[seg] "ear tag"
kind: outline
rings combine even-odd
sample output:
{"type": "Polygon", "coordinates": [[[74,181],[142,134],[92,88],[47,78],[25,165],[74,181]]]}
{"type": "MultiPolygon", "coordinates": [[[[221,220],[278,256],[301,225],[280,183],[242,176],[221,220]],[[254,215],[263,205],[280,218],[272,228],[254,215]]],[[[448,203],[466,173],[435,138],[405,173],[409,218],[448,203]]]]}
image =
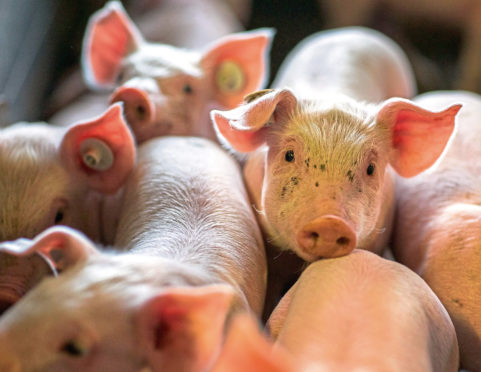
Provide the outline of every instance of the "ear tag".
{"type": "Polygon", "coordinates": [[[83,163],[89,168],[98,171],[105,171],[112,167],[114,160],[114,156],[109,146],[104,142],[98,139],[92,138],[88,138],[80,143],[80,154],[81,154],[83,163]]]}
{"type": "Polygon", "coordinates": [[[245,78],[244,73],[240,66],[236,63],[232,61],[225,61],[221,63],[221,64],[216,74],[216,82],[217,86],[221,91],[226,93],[235,92],[239,90],[244,86],[245,82],[245,78]]]}

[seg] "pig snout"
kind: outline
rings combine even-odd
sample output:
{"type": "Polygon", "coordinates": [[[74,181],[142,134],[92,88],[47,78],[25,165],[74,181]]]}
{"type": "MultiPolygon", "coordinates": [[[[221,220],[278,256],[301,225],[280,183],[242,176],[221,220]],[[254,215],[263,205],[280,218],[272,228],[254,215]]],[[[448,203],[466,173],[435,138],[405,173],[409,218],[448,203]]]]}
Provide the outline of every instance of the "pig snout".
{"type": "Polygon", "coordinates": [[[119,102],[123,102],[124,106],[124,113],[127,121],[136,135],[137,135],[136,130],[152,123],[155,113],[155,107],[149,97],[148,93],[140,89],[132,87],[119,87],[113,94],[111,98],[111,103],[119,102]]]}
{"type": "Polygon", "coordinates": [[[349,254],[356,246],[357,240],[355,232],[344,219],[333,215],[325,215],[307,223],[297,234],[297,241],[303,255],[313,259],[308,260],[312,261],[318,258],[331,258],[338,257],[349,254]]]}

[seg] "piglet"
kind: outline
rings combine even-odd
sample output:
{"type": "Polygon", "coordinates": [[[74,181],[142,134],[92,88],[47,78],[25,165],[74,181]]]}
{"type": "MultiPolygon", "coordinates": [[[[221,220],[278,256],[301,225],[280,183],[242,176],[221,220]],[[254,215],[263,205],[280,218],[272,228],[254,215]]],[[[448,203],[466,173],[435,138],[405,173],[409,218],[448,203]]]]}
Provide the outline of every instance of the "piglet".
{"type": "Polygon", "coordinates": [[[19,250],[22,256],[39,252],[48,258],[62,274],[56,278],[44,280],[4,314],[0,322],[0,360],[11,360],[2,370],[9,372],[20,366],[26,371],[54,370],[111,371],[136,371],[147,366],[156,371],[202,371],[210,365],[218,350],[225,319],[238,309],[260,315],[264,299],[266,280],[265,254],[260,231],[250,206],[237,163],[217,145],[206,139],[186,137],[166,137],[149,140],[139,148],[137,163],[126,185],[115,244],[116,249],[128,251],[122,254],[100,254],[79,234],[60,226],[44,233],[27,249],[19,250]],[[156,300],[153,305],[143,305],[159,292],[178,293],[176,287],[189,287],[189,292],[198,293],[192,287],[205,287],[216,286],[197,300],[184,300],[183,296],[170,307],[170,300],[156,300]],[[23,340],[24,325],[28,327],[31,338],[23,340]],[[20,356],[29,354],[31,358],[25,360],[20,356]]]}
{"type": "Polygon", "coordinates": [[[405,177],[411,177],[430,167],[442,153],[454,129],[454,118],[461,105],[454,105],[437,112],[428,111],[408,100],[400,98],[385,99],[393,95],[408,96],[413,93],[412,75],[401,52],[391,40],[373,31],[361,28],[347,28],[315,34],[299,45],[286,60],[274,84],[287,86],[250,94],[243,105],[228,111],[213,110],[211,116],[220,139],[238,152],[248,153],[244,173],[249,191],[260,216],[260,221],[270,241],[280,248],[293,250],[304,260],[311,261],[324,257],[335,257],[347,254],[356,247],[380,253],[389,240],[393,206],[393,170],[405,177]]]}
{"type": "Polygon", "coordinates": [[[45,279],[0,318],[0,368],[1,372],[74,371],[138,371],[146,366],[153,371],[203,371],[219,347],[225,320],[233,293],[231,287],[221,284],[209,285],[208,276],[201,271],[187,270],[177,262],[158,257],[141,257],[133,255],[111,255],[99,252],[85,236],[70,228],[58,226],[50,228],[37,237],[31,245],[17,254],[28,255],[34,252],[43,254],[62,274],[56,278],[45,279]]]}
{"type": "Polygon", "coordinates": [[[455,325],[459,341],[461,365],[465,369],[475,371],[481,370],[481,284],[479,280],[481,261],[479,254],[479,240],[481,236],[481,227],[479,222],[481,218],[481,185],[479,181],[480,167],[477,163],[481,156],[479,145],[481,138],[481,127],[479,121],[481,110],[481,95],[465,92],[429,92],[416,98],[416,102],[433,110],[453,102],[462,102],[463,107],[458,116],[457,129],[444,155],[435,166],[428,171],[411,179],[399,179],[397,185],[397,207],[393,243],[393,250],[395,258],[420,274],[442,301],[455,325]]]}
{"type": "Polygon", "coordinates": [[[94,240],[102,240],[105,212],[102,208],[102,203],[108,195],[114,194],[120,189],[133,166],[135,159],[135,146],[133,137],[123,118],[121,104],[115,104],[100,116],[71,126],[67,128],[54,127],[44,123],[19,123],[0,130],[0,241],[11,240],[21,237],[32,238],[46,228],[55,224],[69,225],[83,231],[94,240]]]}
{"type": "Polygon", "coordinates": [[[115,89],[111,102],[123,101],[125,105],[127,119],[139,143],[153,137],[171,134],[200,136],[216,140],[209,118],[209,111],[214,108],[227,109],[232,108],[241,102],[244,95],[263,86],[267,76],[268,54],[273,33],[269,28],[228,35],[207,46],[201,51],[184,49],[164,44],[147,42],[118,1],[111,1],[103,8],[91,16],[85,35],[83,47],[82,60],[83,71],[86,82],[94,89],[115,89]]]}
{"type": "Polygon", "coordinates": [[[427,371],[457,371],[459,359],[455,330],[447,312],[437,297],[420,277],[404,266],[364,250],[356,250],[344,257],[316,261],[306,268],[296,283],[283,298],[270,317],[268,327],[277,344],[287,350],[296,363],[296,371],[427,371]]]}

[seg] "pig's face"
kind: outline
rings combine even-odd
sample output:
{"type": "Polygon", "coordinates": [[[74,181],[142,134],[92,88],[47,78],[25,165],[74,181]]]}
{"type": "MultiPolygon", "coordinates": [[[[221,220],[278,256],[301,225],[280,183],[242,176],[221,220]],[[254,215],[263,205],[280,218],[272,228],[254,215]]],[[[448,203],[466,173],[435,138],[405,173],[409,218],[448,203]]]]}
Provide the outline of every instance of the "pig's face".
{"type": "Polygon", "coordinates": [[[112,193],[118,190],[133,166],[135,150],[132,136],[122,117],[121,108],[118,104],[113,106],[101,116],[90,121],[76,124],[67,129],[53,127],[46,124],[34,124],[20,123],[0,131],[0,241],[13,240],[19,237],[32,238],[41,231],[55,224],[60,224],[73,226],[84,231],[93,238],[99,238],[99,197],[101,193],[112,193]]]}
{"type": "Polygon", "coordinates": [[[205,73],[199,63],[199,54],[160,44],[146,44],[138,51],[131,54],[124,59],[116,83],[120,85],[112,97],[112,101],[123,101],[126,109],[126,118],[135,134],[137,141],[142,142],[153,137],[165,135],[196,135],[213,138],[214,132],[208,120],[208,113],[214,93],[211,88],[210,80],[210,73],[205,73]]]}
{"type": "Polygon", "coordinates": [[[66,270],[57,278],[45,279],[2,316],[0,323],[0,370],[7,372],[21,370],[26,372],[49,371],[128,371],[137,372],[147,365],[155,371],[202,371],[209,364],[219,345],[225,320],[233,293],[231,289],[224,286],[186,287],[193,283],[200,284],[196,272],[190,272],[178,263],[157,258],[136,256],[114,257],[96,254],[66,270]]]}
{"type": "Polygon", "coordinates": [[[135,340],[132,315],[137,299],[133,294],[120,297],[116,291],[105,291],[106,281],[111,280],[114,287],[118,277],[112,275],[112,266],[95,265],[94,267],[76,268],[63,273],[61,277],[44,280],[18,303],[3,315],[0,326],[0,366],[2,371],[17,371],[12,367],[7,367],[10,363],[25,372],[45,371],[139,371],[145,362],[142,358],[135,340]]]}
{"type": "Polygon", "coordinates": [[[202,51],[191,51],[163,44],[146,42],[123,8],[120,2],[112,1],[91,17],[85,36],[82,61],[85,80],[94,88],[117,88],[111,98],[113,102],[120,101],[124,102],[127,119],[139,143],[153,137],[165,135],[193,135],[216,139],[208,114],[211,108],[234,108],[249,91],[257,89],[264,83],[266,72],[266,57],[273,31],[267,29],[230,35],[219,40],[202,51]]]}
{"type": "Polygon", "coordinates": [[[342,108],[334,106],[321,107],[317,104],[305,103],[292,113],[286,116],[285,121],[268,135],[265,174],[262,193],[262,210],[265,215],[265,226],[270,236],[274,238],[276,245],[292,249],[309,262],[316,258],[314,239],[334,239],[333,249],[345,252],[360,244],[375,228],[381,208],[381,204],[390,143],[386,132],[379,131],[374,122],[374,118],[368,111],[352,103],[343,103],[342,108]]]}
{"type": "Polygon", "coordinates": [[[79,213],[74,213],[72,207],[80,208],[80,212],[86,212],[79,201],[79,197],[85,193],[86,184],[77,185],[59,160],[58,153],[58,143],[62,136],[62,129],[39,125],[18,124],[0,132],[0,241],[11,240],[20,237],[32,238],[46,228],[55,224],[65,224],[87,229],[79,220],[79,213]]]}
{"type": "Polygon", "coordinates": [[[260,194],[257,207],[261,213],[263,226],[269,237],[280,247],[293,250],[308,262],[321,257],[334,257],[346,254],[357,246],[364,248],[375,238],[381,218],[388,206],[384,205],[386,189],[391,186],[388,164],[403,176],[413,176],[433,164],[442,152],[454,128],[454,116],[461,106],[456,105],[440,113],[427,112],[406,100],[393,100],[376,107],[362,104],[344,96],[323,97],[318,100],[298,100],[289,89],[261,91],[248,96],[246,104],[230,111],[222,112],[214,110],[212,116],[220,138],[238,151],[247,152],[256,150],[265,152],[265,161],[257,166],[264,168],[260,172],[246,173],[248,184],[261,190],[250,190],[255,196],[260,194]]]}

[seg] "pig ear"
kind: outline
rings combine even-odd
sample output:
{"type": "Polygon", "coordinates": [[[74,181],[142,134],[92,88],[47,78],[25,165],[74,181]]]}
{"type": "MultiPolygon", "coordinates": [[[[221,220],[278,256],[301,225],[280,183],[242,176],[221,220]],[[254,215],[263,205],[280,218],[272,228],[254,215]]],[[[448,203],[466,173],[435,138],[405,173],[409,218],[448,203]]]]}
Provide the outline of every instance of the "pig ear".
{"type": "Polygon", "coordinates": [[[391,152],[390,163],[400,176],[411,177],[416,175],[428,168],[441,156],[455,128],[455,116],[462,106],[458,103],[440,112],[431,112],[420,107],[407,100],[399,99],[390,99],[381,108],[376,119],[379,124],[387,129],[392,136],[392,144],[393,148],[391,152]]]}
{"type": "Polygon", "coordinates": [[[120,71],[121,63],[124,57],[138,49],[143,40],[140,32],[131,20],[122,5],[119,1],[110,1],[101,9],[92,15],[89,20],[83,42],[82,53],[82,68],[85,80],[92,88],[112,88],[120,71]]]}
{"type": "Polygon", "coordinates": [[[64,270],[80,261],[85,260],[89,255],[99,253],[91,242],[82,234],[75,230],[65,226],[54,226],[44,231],[32,240],[23,239],[12,242],[5,242],[0,245],[0,251],[9,254],[17,256],[27,256],[35,254],[39,254],[46,259],[52,267],[59,271],[64,270]]]}
{"type": "Polygon", "coordinates": [[[274,372],[292,372],[296,370],[290,358],[283,348],[274,349],[272,343],[261,333],[255,320],[246,314],[240,314],[235,317],[231,323],[223,349],[220,356],[211,372],[238,372],[251,371],[274,372]]]}
{"type": "Polygon", "coordinates": [[[217,134],[220,140],[226,142],[236,150],[240,152],[251,152],[266,142],[266,137],[269,127],[280,122],[281,118],[293,110],[297,102],[297,100],[293,93],[288,89],[281,90],[267,90],[260,96],[257,95],[253,100],[229,111],[225,111],[215,110],[211,111],[211,117],[217,134]]]}
{"type": "Polygon", "coordinates": [[[64,137],[60,146],[60,155],[66,167],[76,176],[83,178],[94,189],[106,193],[114,193],[121,187],[134,165],[136,152],[134,138],[122,115],[122,103],[115,103],[104,114],[90,121],[76,124],[69,128],[64,137]]]}
{"type": "Polygon", "coordinates": [[[269,60],[269,54],[271,43],[274,33],[272,29],[263,28],[258,30],[234,34],[228,36],[220,40],[208,49],[204,54],[201,63],[202,68],[209,73],[215,92],[215,100],[221,104],[224,108],[233,108],[239,104],[247,93],[261,88],[265,85],[268,78],[269,60]]]}
{"type": "Polygon", "coordinates": [[[232,289],[226,285],[210,285],[212,286],[185,288],[172,288],[164,291],[145,303],[140,309],[138,314],[139,338],[144,345],[150,365],[153,371],[176,370],[205,370],[210,363],[220,347],[226,318],[233,296],[232,289]],[[179,368],[179,361],[184,364],[184,368],[179,368]]]}

